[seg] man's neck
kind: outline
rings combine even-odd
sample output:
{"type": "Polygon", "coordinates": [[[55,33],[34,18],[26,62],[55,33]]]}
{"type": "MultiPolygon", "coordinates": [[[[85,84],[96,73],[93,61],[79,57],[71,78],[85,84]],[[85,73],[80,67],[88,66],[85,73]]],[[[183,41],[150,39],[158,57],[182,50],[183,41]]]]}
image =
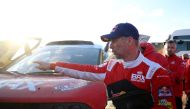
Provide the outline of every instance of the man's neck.
{"type": "Polygon", "coordinates": [[[172,55],[165,55],[168,57],[172,57],[176,55],[174,54],[170,54],[172,55]]]}
{"type": "Polygon", "coordinates": [[[135,50],[135,51],[130,53],[127,55],[126,56],[124,59],[125,62],[130,61],[136,60],[139,55],[140,51],[139,50],[135,50]]]}

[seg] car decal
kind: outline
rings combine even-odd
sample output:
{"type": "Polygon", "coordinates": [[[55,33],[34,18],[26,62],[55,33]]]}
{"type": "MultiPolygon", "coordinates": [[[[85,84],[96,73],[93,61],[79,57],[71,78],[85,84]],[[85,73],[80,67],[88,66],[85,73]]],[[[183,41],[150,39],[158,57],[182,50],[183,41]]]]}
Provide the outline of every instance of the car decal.
{"type": "Polygon", "coordinates": [[[53,83],[52,85],[52,89],[56,91],[64,91],[71,90],[83,87],[87,85],[88,85],[89,81],[78,79],[71,78],[57,79],[43,79],[37,80],[29,78],[20,78],[16,79],[2,80],[0,80],[0,89],[7,88],[9,88],[11,90],[21,90],[26,89],[32,92],[38,91],[36,90],[40,87],[37,86],[43,84],[53,83]],[[55,82],[55,85],[53,85],[54,84],[55,82]],[[58,81],[60,82],[57,82],[58,81]]]}
{"type": "Polygon", "coordinates": [[[12,90],[17,90],[28,89],[28,90],[33,92],[37,90],[36,86],[41,84],[45,82],[39,81],[33,81],[27,78],[23,78],[21,79],[14,79],[4,80],[0,80],[0,89],[7,87],[12,90]]]}
{"type": "Polygon", "coordinates": [[[76,79],[71,80],[73,81],[68,80],[70,81],[64,81],[64,83],[59,84],[56,86],[54,88],[55,91],[66,91],[75,89],[83,87],[87,85],[88,83],[88,81],[76,79]]]}

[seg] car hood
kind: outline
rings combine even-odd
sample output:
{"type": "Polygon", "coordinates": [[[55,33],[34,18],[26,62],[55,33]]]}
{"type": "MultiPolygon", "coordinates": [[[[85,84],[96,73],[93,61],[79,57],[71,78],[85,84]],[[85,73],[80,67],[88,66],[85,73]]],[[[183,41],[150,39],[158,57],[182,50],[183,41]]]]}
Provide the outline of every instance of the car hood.
{"type": "Polygon", "coordinates": [[[105,86],[103,82],[91,82],[79,79],[69,78],[70,77],[54,76],[43,76],[29,75],[11,74],[5,73],[7,74],[0,74],[0,102],[12,102],[19,103],[17,102],[24,103],[42,103],[69,102],[78,102],[90,104],[96,104],[97,101],[97,106],[101,104],[102,102],[102,105],[106,105],[107,100],[105,86]]]}

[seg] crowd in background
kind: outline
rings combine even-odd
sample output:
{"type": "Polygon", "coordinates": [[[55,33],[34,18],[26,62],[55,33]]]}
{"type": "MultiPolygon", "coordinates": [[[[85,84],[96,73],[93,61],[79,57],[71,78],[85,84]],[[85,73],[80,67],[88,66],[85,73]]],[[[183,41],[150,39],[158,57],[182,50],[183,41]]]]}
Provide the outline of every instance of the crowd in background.
{"type": "Polygon", "coordinates": [[[146,57],[149,59],[158,63],[163,67],[168,70],[168,71],[170,75],[173,80],[173,90],[176,101],[176,103],[177,109],[182,109],[182,108],[186,109],[190,109],[190,61],[189,56],[188,54],[184,54],[180,57],[181,56],[176,56],[176,42],[172,40],[169,40],[164,43],[164,47],[162,53],[158,53],[153,45],[153,44],[146,42],[142,42],[140,43],[140,47],[141,51],[144,55],[146,57]],[[187,95],[186,96],[184,101],[182,99],[183,94],[187,95]],[[185,100],[185,103],[182,102],[184,102],[185,100]]]}

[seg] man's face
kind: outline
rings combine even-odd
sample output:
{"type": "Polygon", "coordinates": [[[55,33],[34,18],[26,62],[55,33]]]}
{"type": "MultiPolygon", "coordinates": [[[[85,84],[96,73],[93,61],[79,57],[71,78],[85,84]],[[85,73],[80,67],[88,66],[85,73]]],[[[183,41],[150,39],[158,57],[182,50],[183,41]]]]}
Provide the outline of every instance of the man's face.
{"type": "Polygon", "coordinates": [[[171,56],[175,54],[176,50],[176,44],[174,43],[166,43],[165,48],[166,53],[165,51],[166,55],[171,56]]]}
{"type": "Polygon", "coordinates": [[[124,58],[125,54],[126,55],[129,48],[129,44],[127,43],[128,41],[128,37],[119,37],[121,38],[113,39],[111,42],[110,49],[111,47],[112,51],[116,57],[116,58],[121,59],[119,58],[124,58]]]}

